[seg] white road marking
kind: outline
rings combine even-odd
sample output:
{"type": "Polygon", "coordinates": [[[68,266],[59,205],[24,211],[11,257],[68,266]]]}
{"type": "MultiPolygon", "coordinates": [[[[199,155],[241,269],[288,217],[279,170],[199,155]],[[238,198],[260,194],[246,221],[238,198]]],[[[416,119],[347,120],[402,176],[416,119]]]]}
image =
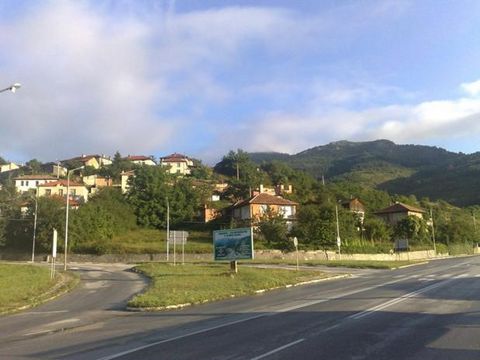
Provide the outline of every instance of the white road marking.
{"type": "Polygon", "coordinates": [[[269,356],[285,349],[295,345],[304,341],[305,339],[303,338],[301,339],[300,339],[282,346],[272,350],[266,353],[251,359],[252,360],[258,360],[269,356]]]}
{"type": "Polygon", "coordinates": [[[39,315],[50,314],[65,313],[69,311],[67,310],[57,310],[55,311],[32,311],[22,314],[25,315],[39,315]]]}
{"type": "MultiPolygon", "coordinates": [[[[203,329],[148,344],[103,357],[97,360],[110,360],[161,344],[170,342],[222,328],[260,318],[279,314],[333,300],[375,289],[386,285],[390,285],[396,283],[406,280],[418,278],[421,275],[411,275],[394,280],[348,292],[345,292],[336,296],[312,301],[276,310],[277,311],[263,313],[250,317],[229,322],[203,329]]],[[[464,277],[465,273],[435,284],[430,285],[426,287],[390,301],[372,308],[350,316],[345,319],[357,319],[369,315],[374,311],[382,309],[427,291],[443,285],[457,278],[464,277]]],[[[341,322],[324,329],[325,332],[341,326],[341,322]]],[[[286,344],[290,346],[305,340],[301,339],[294,343],[286,344]]],[[[280,348],[275,349],[280,351],[280,348]]]]}
{"type": "Polygon", "coordinates": [[[400,297],[386,302],[373,307],[352,315],[348,316],[347,319],[359,319],[366,316],[373,314],[373,313],[394,305],[409,299],[413,297],[433,289],[444,285],[449,282],[453,281],[453,279],[447,280],[434,284],[430,285],[418,290],[405,294],[400,297]]]}

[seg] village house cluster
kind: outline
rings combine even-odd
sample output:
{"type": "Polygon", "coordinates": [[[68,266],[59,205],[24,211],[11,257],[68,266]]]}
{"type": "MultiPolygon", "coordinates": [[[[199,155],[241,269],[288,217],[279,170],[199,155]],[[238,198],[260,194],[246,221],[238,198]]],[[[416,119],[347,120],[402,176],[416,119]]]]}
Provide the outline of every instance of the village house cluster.
{"type": "MultiPolygon", "coordinates": [[[[135,175],[135,170],[126,171],[122,172],[120,182],[116,183],[110,178],[95,175],[85,175],[79,174],[74,180],[70,180],[68,164],[82,164],[82,167],[90,167],[97,170],[105,166],[112,165],[112,159],[104,155],[83,155],[69,159],[42,164],[40,170],[41,174],[22,175],[14,176],[22,170],[22,166],[14,163],[10,163],[0,166],[0,175],[13,174],[15,188],[18,193],[30,192],[40,197],[45,196],[56,196],[66,201],[68,193],[70,206],[75,209],[87,202],[90,196],[105,187],[118,187],[124,194],[128,191],[129,179],[135,175]]],[[[290,226],[297,213],[298,203],[285,198],[284,195],[293,193],[292,185],[280,184],[270,187],[260,184],[258,188],[251,191],[251,196],[224,207],[215,206],[215,202],[220,201],[227,187],[227,183],[212,183],[209,201],[205,203],[200,211],[202,220],[208,222],[225,215],[237,221],[253,224],[267,213],[281,215],[290,226]]],[[[158,163],[151,157],[140,155],[129,155],[123,159],[137,166],[164,166],[170,174],[176,174],[182,176],[189,176],[194,166],[194,161],[184,154],[174,153],[159,159],[158,163]]],[[[384,209],[378,210],[374,214],[390,225],[394,225],[399,221],[408,216],[423,217],[425,210],[401,203],[397,203],[384,209]]],[[[357,197],[339,203],[342,207],[357,215],[359,222],[363,223],[365,216],[365,206],[357,197]]]]}

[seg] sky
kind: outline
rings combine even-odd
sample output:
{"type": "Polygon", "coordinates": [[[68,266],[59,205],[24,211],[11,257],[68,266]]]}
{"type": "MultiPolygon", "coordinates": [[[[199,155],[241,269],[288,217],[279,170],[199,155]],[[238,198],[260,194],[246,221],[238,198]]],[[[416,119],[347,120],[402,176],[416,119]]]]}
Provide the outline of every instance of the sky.
{"type": "Polygon", "coordinates": [[[10,161],[24,162],[34,158],[44,162],[65,159],[83,154],[153,155],[157,158],[177,151],[213,164],[231,149],[293,153],[338,140],[362,141],[388,139],[400,144],[420,144],[442,147],[451,151],[469,153],[480,151],[480,28],[480,1],[474,0],[297,0],[293,1],[129,0],[0,0],[0,89],[19,82],[23,85],[16,93],[0,92],[0,156],[10,161]]]}

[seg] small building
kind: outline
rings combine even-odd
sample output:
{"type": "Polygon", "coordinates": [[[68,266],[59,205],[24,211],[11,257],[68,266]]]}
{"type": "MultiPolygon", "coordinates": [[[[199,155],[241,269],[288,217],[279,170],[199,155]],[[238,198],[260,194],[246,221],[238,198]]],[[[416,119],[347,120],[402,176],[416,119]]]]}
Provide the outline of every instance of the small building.
{"type": "Polygon", "coordinates": [[[284,219],[292,219],[296,216],[297,203],[278,196],[274,196],[266,193],[260,193],[242,201],[239,201],[232,206],[232,217],[236,220],[249,220],[254,223],[258,221],[260,217],[261,217],[269,212],[282,215],[284,219]]]}
{"type": "Polygon", "coordinates": [[[150,157],[145,156],[141,155],[128,155],[125,159],[137,165],[142,165],[153,166],[157,165],[155,161],[150,157]]]}
{"type": "Polygon", "coordinates": [[[25,175],[14,178],[16,191],[20,193],[31,191],[31,190],[36,191],[37,187],[43,184],[48,182],[57,180],[56,178],[50,175],[25,175]]]}
{"type": "Polygon", "coordinates": [[[41,165],[41,171],[46,174],[49,174],[55,176],[58,180],[58,178],[63,177],[67,175],[67,169],[58,163],[53,162],[49,162],[41,165]]]}
{"type": "Polygon", "coordinates": [[[18,169],[21,167],[12,162],[11,162],[7,164],[0,165],[0,173],[6,172],[18,169]]]}
{"type": "MultiPolygon", "coordinates": [[[[39,196],[52,196],[67,197],[67,180],[62,179],[58,180],[49,182],[39,185],[39,196]]],[[[78,183],[70,180],[69,184],[69,194],[71,198],[77,201],[86,202],[88,199],[88,191],[87,187],[83,184],[78,183]]]]}
{"type": "Polygon", "coordinates": [[[258,189],[253,191],[256,193],[265,193],[276,196],[281,196],[284,194],[289,194],[293,193],[293,190],[292,185],[278,185],[270,187],[260,184],[258,189]]]}
{"type": "Polygon", "coordinates": [[[84,154],[81,156],[65,160],[62,161],[63,164],[68,163],[80,163],[84,166],[87,167],[87,166],[91,167],[95,169],[99,169],[100,167],[100,163],[98,159],[97,160],[98,155],[86,155],[84,154]]]}
{"type": "Polygon", "coordinates": [[[173,153],[173,154],[160,158],[160,166],[170,166],[168,171],[172,174],[188,175],[191,171],[190,168],[193,167],[193,161],[186,156],[178,153],[173,153]]]}
{"type": "Polygon", "coordinates": [[[413,206],[398,202],[388,207],[375,212],[374,213],[388,224],[392,226],[396,224],[400,221],[409,216],[415,216],[423,219],[424,210],[413,206]]]}
{"type": "Polygon", "coordinates": [[[359,220],[363,224],[365,216],[365,207],[363,203],[357,198],[351,198],[353,199],[343,201],[341,202],[341,206],[351,212],[357,215],[359,220]]]}
{"type": "Polygon", "coordinates": [[[128,183],[130,178],[134,176],[135,176],[135,172],[132,170],[130,171],[123,171],[121,174],[121,191],[124,195],[128,190],[129,188],[129,184],[128,183]]]}

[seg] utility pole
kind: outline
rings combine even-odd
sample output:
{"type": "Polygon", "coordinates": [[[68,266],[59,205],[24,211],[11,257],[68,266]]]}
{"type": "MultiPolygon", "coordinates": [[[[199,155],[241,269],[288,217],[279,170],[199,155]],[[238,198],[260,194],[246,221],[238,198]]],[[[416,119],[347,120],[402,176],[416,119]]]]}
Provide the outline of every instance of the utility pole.
{"type": "Polygon", "coordinates": [[[35,204],[34,223],[33,233],[32,248],[32,263],[34,263],[35,252],[36,238],[37,219],[38,205],[38,184],[36,188],[35,200],[35,204]]]}
{"type": "Polygon", "coordinates": [[[436,254],[436,243],[434,227],[433,215],[432,208],[430,208],[431,225],[432,229],[432,237],[434,250],[435,256],[436,254]]]}
{"type": "Polygon", "coordinates": [[[335,207],[336,217],[336,232],[337,236],[336,239],[338,250],[339,255],[341,255],[341,240],[339,230],[339,223],[338,210],[338,206],[336,203],[335,207]]]}
{"type": "Polygon", "coordinates": [[[167,232],[166,243],[167,247],[166,251],[166,255],[167,263],[169,260],[169,241],[170,237],[169,218],[169,201],[167,196],[166,200],[167,208],[166,231],[167,232]]]}

